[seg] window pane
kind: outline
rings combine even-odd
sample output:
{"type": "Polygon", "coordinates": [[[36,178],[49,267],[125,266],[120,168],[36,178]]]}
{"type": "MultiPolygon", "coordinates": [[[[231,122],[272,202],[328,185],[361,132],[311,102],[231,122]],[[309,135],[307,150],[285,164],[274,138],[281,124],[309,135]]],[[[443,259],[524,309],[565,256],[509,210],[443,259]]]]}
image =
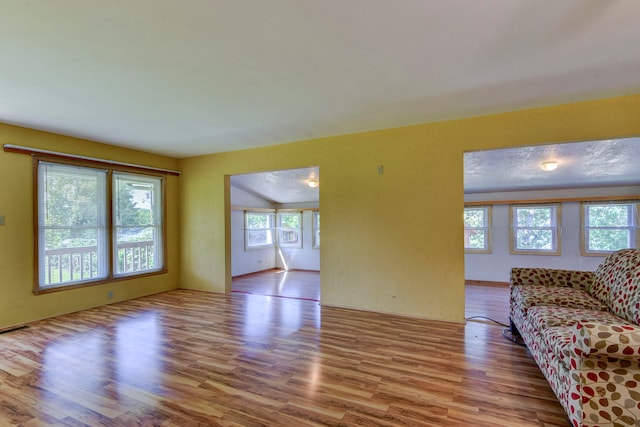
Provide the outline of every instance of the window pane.
{"type": "Polygon", "coordinates": [[[554,250],[553,239],[553,231],[549,229],[518,229],[516,232],[516,248],[519,250],[554,250]]]}
{"type": "Polygon", "coordinates": [[[479,229],[477,230],[469,230],[468,245],[467,243],[466,248],[473,249],[486,249],[486,234],[484,230],[479,229]]]}
{"type": "Polygon", "coordinates": [[[84,168],[70,166],[49,164],[42,162],[39,168],[42,186],[41,211],[43,215],[40,219],[43,226],[67,226],[96,225],[101,221],[100,208],[104,207],[104,201],[99,199],[104,198],[104,194],[100,194],[104,189],[104,180],[105,172],[84,168]]]}
{"type": "Polygon", "coordinates": [[[320,246],[320,215],[319,211],[314,211],[313,214],[312,219],[313,225],[312,223],[313,229],[313,238],[312,247],[315,248],[319,248],[320,246]]]}
{"type": "Polygon", "coordinates": [[[548,227],[553,226],[553,208],[548,207],[540,208],[516,208],[516,227],[548,227]]]}
{"type": "Polygon", "coordinates": [[[489,230],[490,226],[490,214],[491,210],[490,207],[485,206],[481,207],[464,208],[464,248],[483,252],[489,250],[490,242],[489,230]]]}
{"type": "Polygon", "coordinates": [[[614,251],[631,247],[630,246],[630,234],[629,230],[611,229],[588,229],[588,249],[592,251],[614,251]]]}
{"type": "Polygon", "coordinates": [[[245,249],[253,247],[268,246],[274,245],[275,236],[274,235],[275,228],[273,227],[274,221],[274,214],[266,212],[255,212],[245,211],[245,249]]]}
{"type": "Polygon", "coordinates": [[[636,246],[635,219],[636,203],[603,203],[601,204],[584,204],[584,219],[583,228],[585,247],[582,249],[587,253],[594,253],[611,252],[622,249],[636,246]]]}
{"type": "Polygon", "coordinates": [[[246,218],[246,227],[249,229],[263,229],[270,228],[270,214],[265,214],[247,213],[246,218]]]}
{"type": "Polygon", "coordinates": [[[629,225],[630,221],[630,205],[609,205],[605,206],[588,206],[588,219],[589,217],[588,226],[591,227],[616,227],[620,226],[625,227],[629,225]]]}
{"type": "Polygon", "coordinates": [[[476,228],[480,228],[485,226],[486,222],[486,209],[470,209],[466,208],[464,211],[464,221],[465,227],[476,228]]]}
{"type": "Polygon", "coordinates": [[[300,227],[300,215],[298,214],[280,214],[281,221],[280,226],[284,228],[299,229],[300,227]]]}
{"type": "Polygon", "coordinates": [[[92,280],[107,277],[106,222],[104,211],[106,204],[106,171],[96,169],[43,162],[38,162],[38,248],[39,256],[38,269],[39,287],[43,288],[92,280]]]}
{"type": "Polygon", "coordinates": [[[281,235],[281,239],[280,243],[283,244],[297,244],[299,241],[299,234],[297,231],[289,230],[282,230],[281,235]]]}
{"type": "Polygon", "coordinates": [[[560,234],[557,226],[560,222],[561,207],[554,203],[553,205],[524,206],[512,205],[511,209],[510,232],[510,250],[516,253],[525,252],[544,254],[560,255],[560,234]]]}
{"type": "Polygon", "coordinates": [[[282,246],[302,248],[301,231],[302,216],[301,212],[294,212],[288,213],[278,213],[279,229],[279,239],[278,244],[282,246]]]}
{"type": "Polygon", "coordinates": [[[248,245],[252,246],[271,245],[273,243],[272,230],[248,230],[248,245]]]}
{"type": "Polygon", "coordinates": [[[114,231],[115,235],[114,260],[114,266],[115,274],[120,275],[161,269],[163,265],[161,233],[162,221],[161,198],[161,179],[156,177],[115,172],[114,176],[114,231]]]}

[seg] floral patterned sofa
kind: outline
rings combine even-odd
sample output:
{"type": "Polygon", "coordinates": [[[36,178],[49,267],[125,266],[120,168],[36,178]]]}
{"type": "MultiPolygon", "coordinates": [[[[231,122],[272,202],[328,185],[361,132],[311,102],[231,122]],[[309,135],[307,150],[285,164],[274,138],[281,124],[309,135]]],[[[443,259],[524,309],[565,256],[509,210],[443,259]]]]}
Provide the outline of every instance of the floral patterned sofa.
{"type": "Polygon", "coordinates": [[[510,301],[511,333],[521,336],[566,412],[573,426],[640,426],[640,325],[640,249],[625,249],[609,255],[594,272],[589,272],[536,268],[512,268],[510,282],[510,301]]]}

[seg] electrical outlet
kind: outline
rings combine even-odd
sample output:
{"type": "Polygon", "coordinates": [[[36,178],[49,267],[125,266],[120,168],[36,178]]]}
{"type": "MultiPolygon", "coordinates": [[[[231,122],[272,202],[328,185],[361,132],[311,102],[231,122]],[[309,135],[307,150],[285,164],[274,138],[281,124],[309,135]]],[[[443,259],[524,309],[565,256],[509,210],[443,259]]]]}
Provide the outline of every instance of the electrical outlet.
{"type": "Polygon", "coordinates": [[[113,297],[113,291],[109,290],[111,291],[108,291],[107,297],[108,299],[112,299],[113,297]]]}
{"type": "Polygon", "coordinates": [[[5,216],[0,216],[0,225],[5,225],[5,216]]]}

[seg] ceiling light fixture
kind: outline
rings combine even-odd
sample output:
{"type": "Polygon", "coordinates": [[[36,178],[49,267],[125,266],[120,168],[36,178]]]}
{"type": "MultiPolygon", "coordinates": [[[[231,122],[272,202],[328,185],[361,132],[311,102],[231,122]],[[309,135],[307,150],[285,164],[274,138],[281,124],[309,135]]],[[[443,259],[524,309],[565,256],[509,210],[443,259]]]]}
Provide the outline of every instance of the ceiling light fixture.
{"type": "Polygon", "coordinates": [[[308,179],[307,185],[312,188],[315,188],[319,186],[319,184],[318,180],[314,179],[310,179],[309,181],[308,179]]]}
{"type": "Polygon", "coordinates": [[[550,162],[545,162],[540,165],[541,169],[545,171],[551,171],[555,170],[558,166],[558,163],[554,161],[548,161],[550,162]]]}

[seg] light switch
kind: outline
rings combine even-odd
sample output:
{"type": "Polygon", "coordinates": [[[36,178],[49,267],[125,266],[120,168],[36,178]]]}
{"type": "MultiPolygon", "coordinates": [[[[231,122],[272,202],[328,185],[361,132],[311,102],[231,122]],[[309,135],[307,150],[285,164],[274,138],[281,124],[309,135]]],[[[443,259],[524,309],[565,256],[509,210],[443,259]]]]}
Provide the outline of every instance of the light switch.
{"type": "Polygon", "coordinates": [[[5,225],[5,216],[1,215],[3,216],[0,216],[0,225],[5,225]]]}

